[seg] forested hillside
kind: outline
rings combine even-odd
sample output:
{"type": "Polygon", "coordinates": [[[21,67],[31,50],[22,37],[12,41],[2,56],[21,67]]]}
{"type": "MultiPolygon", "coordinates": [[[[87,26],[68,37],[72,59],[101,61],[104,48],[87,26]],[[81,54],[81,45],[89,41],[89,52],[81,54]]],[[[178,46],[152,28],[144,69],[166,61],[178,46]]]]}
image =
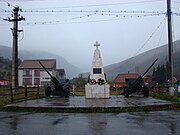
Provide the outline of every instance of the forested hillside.
{"type": "MultiPolygon", "coordinates": [[[[121,62],[106,66],[105,68],[104,66],[105,73],[106,73],[108,78],[112,78],[116,77],[119,73],[125,73],[129,72],[133,73],[135,72],[141,74],[143,74],[153,61],[157,58],[158,58],[158,60],[153,67],[157,68],[159,65],[160,67],[164,65],[165,66],[168,61],[168,46],[166,45],[164,45],[159,47],[148,51],[133,57],[121,62]]],[[[174,75],[175,77],[180,79],[180,40],[178,40],[174,42],[174,75]]],[[[151,70],[147,73],[151,76],[153,72],[153,68],[151,68],[151,70]]]]}
{"type": "MultiPolygon", "coordinates": [[[[56,59],[56,68],[60,69],[62,68],[64,69],[66,73],[66,77],[69,78],[73,78],[73,77],[78,75],[80,71],[81,70],[77,67],[68,62],[66,59],[61,56],[51,53],[38,51],[24,50],[19,50],[19,57],[22,61],[25,60],[42,59],[56,59]]],[[[12,58],[12,49],[11,47],[3,46],[0,45],[0,57],[2,57],[10,59],[12,58]]]]}
{"type": "Polygon", "coordinates": [[[2,57],[0,57],[0,79],[5,79],[10,80],[11,76],[11,72],[12,64],[10,60],[2,57]]]}
{"type": "MultiPolygon", "coordinates": [[[[0,55],[0,79],[4,79],[11,80],[12,65],[12,61],[7,58],[1,57],[0,55]]],[[[22,64],[21,63],[21,61],[19,58],[18,60],[18,65],[22,64]]]]}

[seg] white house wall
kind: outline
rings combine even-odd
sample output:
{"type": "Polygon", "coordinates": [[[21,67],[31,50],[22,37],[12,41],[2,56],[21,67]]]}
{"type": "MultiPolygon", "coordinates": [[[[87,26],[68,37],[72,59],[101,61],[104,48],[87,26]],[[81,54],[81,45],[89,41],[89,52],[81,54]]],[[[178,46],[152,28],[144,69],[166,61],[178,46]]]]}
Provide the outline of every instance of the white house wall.
{"type": "MultiPolygon", "coordinates": [[[[19,86],[24,86],[23,83],[23,78],[31,78],[32,80],[32,85],[30,86],[35,86],[34,83],[35,83],[34,80],[36,77],[37,79],[37,75],[35,78],[35,70],[31,70],[32,74],[32,77],[24,77],[23,74],[23,70],[19,70],[19,79],[18,77],[19,82],[19,86]]],[[[51,80],[51,78],[46,71],[40,71],[40,78],[39,76],[40,80],[40,85],[44,85],[45,84],[51,80]]],[[[49,71],[50,74],[53,74],[53,71],[49,71]]],[[[55,75],[55,70],[54,73],[55,75]]]]}
{"type": "MultiPolygon", "coordinates": [[[[51,78],[47,72],[45,71],[40,71],[40,85],[44,85],[51,80],[51,78]]],[[[52,71],[50,71],[49,72],[52,76],[52,71]]]]}
{"type": "Polygon", "coordinates": [[[23,70],[19,70],[18,72],[19,76],[18,74],[19,78],[18,76],[19,86],[23,86],[23,70]]]}

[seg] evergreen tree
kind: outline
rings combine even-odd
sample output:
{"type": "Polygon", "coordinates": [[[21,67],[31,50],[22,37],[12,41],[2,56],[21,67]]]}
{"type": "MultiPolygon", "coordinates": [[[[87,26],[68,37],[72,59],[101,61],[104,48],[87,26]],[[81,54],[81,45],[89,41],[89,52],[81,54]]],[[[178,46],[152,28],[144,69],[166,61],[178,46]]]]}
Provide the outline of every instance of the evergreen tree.
{"type": "Polygon", "coordinates": [[[167,68],[168,63],[167,62],[165,66],[164,64],[160,66],[159,64],[157,67],[158,68],[153,68],[153,72],[152,75],[155,79],[155,82],[161,84],[167,81],[168,79],[167,80],[168,76],[167,78],[168,74],[168,66],[167,68]]]}
{"type": "MultiPolygon", "coordinates": [[[[12,65],[12,61],[3,57],[0,57],[0,77],[1,79],[5,79],[10,80],[11,78],[12,65]]],[[[18,65],[22,64],[21,63],[21,61],[19,58],[18,60],[18,65]]]]}

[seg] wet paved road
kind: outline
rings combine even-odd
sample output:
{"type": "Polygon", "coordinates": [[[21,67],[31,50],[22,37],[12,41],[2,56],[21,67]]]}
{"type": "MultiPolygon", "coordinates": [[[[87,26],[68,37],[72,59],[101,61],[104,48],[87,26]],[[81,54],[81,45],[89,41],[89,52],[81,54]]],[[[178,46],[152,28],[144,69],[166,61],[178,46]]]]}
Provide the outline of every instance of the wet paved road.
{"type": "Polygon", "coordinates": [[[180,111],[163,111],[161,112],[137,113],[126,113],[114,114],[110,113],[106,114],[105,113],[87,114],[77,114],[51,113],[53,114],[45,113],[24,113],[4,112],[0,112],[0,135],[180,135],[180,111]]]}

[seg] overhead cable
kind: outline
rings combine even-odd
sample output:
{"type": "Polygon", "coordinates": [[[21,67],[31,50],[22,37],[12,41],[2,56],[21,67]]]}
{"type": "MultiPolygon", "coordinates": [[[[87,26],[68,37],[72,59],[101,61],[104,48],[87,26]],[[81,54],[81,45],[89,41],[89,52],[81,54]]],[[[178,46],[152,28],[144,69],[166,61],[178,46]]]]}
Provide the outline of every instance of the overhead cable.
{"type": "Polygon", "coordinates": [[[157,31],[166,19],[166,15],[165,17],[160,23],[157,27],[152,33],[149,37],[145,42],[135,54],[136,55],[140,52],[143,47],[144,49],[144,45],[145,47],[146,45],[157,31]]]}
{"type": "MultiPolygon", "coordinates": [[[[97,12],[102,13],[100,12],[105,13],[133,13],[131,14],[138,13],[143,13],[141,14],[146,13],[146,14],[149,13],[160,13],[162,14],[166,12],[160,11],[130,11],[122,10],[118,11],[114,10],[22,10],[19,12],[34,13],[56,13],[60,12],[67,13],[73,13],[71,12],[76,13],[95,13],[93,12],[99,13],[97,12]]],[[[9,12],[7,9],[5,12],[9,12]]]]}
{"type": "MultiPolygon", "coordinates": [[[[27,25],[45,25],[49,24],[47,25],[62,24],[66,24],[81,23],[87,23],[100,22],[109,21],[113,21],[123,19],[138,18],[145,17],[154,16],[158,16],[161,14],[152,14],[140,15],[132,16],[122,15],[118,15],[114,16],[117,18],[115,19],[103,19],[97,20],[85,21],[73,22],[69,22],[72,20],[85,18],[90,17],[98,14],[89,14],[87,15],[76,17],[72,17],[74,18],[67,19],[63,21],[51,21],[35,22],[20,22],[20,24],[27,25]]],[[[102,15],[102,16],[106,14],[100,14],[98,15],[102,15]]],[[[109,15],[107,16],[113,16],[111,15],[107,14],[109,15]]]]}
{"type": "Polygon", "coordinates": [[[163,2],[163,0],[143,0],[141,1],[127,2],[112,3],[107,4],[103,4],[89,5],[85,5],[71,6],[66,6],[62,7],[64,6],[60,7],[51,7],[37,8],[31,8],[34,9],[56,9],[71,8],[77,8],[90,7],[94,7],[109,6],[114,6],[121,5],[136,4],[146,3],[157,2],[163,2]]]}

